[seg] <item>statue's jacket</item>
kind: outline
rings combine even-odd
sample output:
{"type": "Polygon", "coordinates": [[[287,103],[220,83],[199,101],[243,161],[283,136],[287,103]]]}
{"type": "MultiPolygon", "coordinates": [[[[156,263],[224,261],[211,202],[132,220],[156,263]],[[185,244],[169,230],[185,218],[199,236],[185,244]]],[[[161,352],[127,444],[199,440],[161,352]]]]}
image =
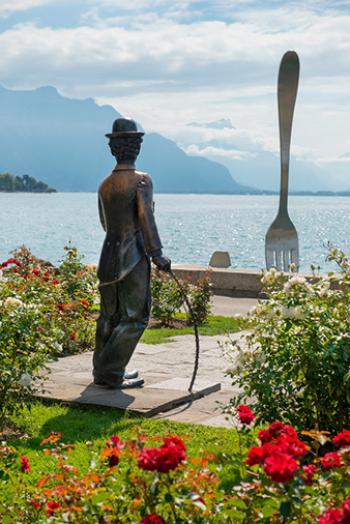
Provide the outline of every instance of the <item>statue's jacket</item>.
{"type": "Polygon", "coordinates": [[[101,283],[118,282],[131,272],[144,255],[155,256],[161,253],[162,246],[155,221],[153,210],[153,191],[152,180],[148,174],[131,169],[122,169],[117,166],[110,176],[105,179],[100,186],[98,195],[100,219],[106,234],[102,250],[97,273],[101,283]]]}

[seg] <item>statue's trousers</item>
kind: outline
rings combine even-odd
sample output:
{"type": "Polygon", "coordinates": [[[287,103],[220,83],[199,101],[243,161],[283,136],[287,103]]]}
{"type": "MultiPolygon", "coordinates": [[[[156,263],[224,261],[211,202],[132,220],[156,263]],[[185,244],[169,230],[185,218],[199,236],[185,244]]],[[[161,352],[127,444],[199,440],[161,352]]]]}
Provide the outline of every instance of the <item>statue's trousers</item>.
{"type": "Polygon", "coordinates": [[[102,381],[111,385],[121,382],[127,365],[149,321],[151,302],[150,277],[150,262],[148,257],[144,256],[129,274],[116,283],[100,284],[100,294],[101,298],[100,315],[97,322],[96,343],[93,359],[93,373],[95,380],[102,381]]]}

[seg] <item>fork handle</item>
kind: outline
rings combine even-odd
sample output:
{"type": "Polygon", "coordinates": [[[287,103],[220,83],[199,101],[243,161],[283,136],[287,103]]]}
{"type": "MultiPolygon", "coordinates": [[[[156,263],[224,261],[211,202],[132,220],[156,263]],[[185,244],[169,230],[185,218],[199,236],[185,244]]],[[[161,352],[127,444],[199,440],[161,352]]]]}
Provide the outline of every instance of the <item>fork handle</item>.
{"type": "Polygon", "coordinates": [[[293,51],[288,51],[283,55],[280,65],[278,79],[278,106],[279,122],[280,144],[281,172],[280,202],[279,207],[280,211],[287,211],[288,199],[288,187],[289,171],[290,151],[292,124],[294,110],[297,93],[299,77],[299,59],[297,53],[293,51]]]}

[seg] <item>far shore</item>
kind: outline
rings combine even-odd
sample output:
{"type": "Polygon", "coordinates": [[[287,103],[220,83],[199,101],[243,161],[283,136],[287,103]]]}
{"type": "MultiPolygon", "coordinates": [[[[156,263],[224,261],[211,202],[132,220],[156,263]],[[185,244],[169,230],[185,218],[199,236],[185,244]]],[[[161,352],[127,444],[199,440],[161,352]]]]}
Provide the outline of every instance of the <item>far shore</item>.
{"type": "MultiPolygon", "coordinates": [[[[202,193],[198,192],[194,193],[190,192],[159,192],[155,191],[155,194],[174,195],[183,195],[202,196],[206,195],[211,196],[279,196],[279,191],[266,191],[256,192],[238,193],[202,193]]],[[[319,191],[315,192],[307,191],[291,191],[288,196],[302,196],[325,197],[350,197],[350,191],[341,191],[337,192],[327,191],[319,191]]],[[[0,191],[0,194],[41,194],[45,195],[62,193],[64,194],[75,193],[80,194],[84,193],[88,194],[91,193],[95,194],[97,192],[97,188],[96,191],[62,191],[56,190],[44,192],[32,191],[0,191]]]]}

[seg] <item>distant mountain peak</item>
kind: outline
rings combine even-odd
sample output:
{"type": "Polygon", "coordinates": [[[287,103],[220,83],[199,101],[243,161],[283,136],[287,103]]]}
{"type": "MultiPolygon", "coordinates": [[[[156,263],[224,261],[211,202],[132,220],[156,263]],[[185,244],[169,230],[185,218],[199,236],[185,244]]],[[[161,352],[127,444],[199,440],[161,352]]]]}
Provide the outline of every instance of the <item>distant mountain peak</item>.
{"type": "MultiPolygon", "coordinates": [[[[77,99],[65,97],[55,87],[45,86],[31,90],[16,90],[0,89],[0,112],[3,124],[0,129],[0,171],[9,171],[15,175],[28,173],[60,191],[96,191],[102,179],[110,173],[116,160],[111,157],[105,135],[112,127],[113,121],[121,115],[111,106],[106,105],[100,106],[91,98],[77,99]]],[[[218,162],[203,157],[187,155],[176,143],[160,135],[151,133],[145,135],[144,142],[137,165],[140,170],[148,171],[152,175],[155,191],[172,193],[237,193],[246,192],[246,188],[237,183],[232,177],[228,169],[218,162]]],[[[218,123],[211,122],[210,126],[225,127],[232,124],[225,119],[218,123]]]]}
{"type": "Polygon", "coordinates": [[[188,124],[188,126],[193,127],[209,128],[214,129],[235,129],[230,119],[224,118],[218,120],[207,123],[201,123],[193,122],[188,124]]]}

